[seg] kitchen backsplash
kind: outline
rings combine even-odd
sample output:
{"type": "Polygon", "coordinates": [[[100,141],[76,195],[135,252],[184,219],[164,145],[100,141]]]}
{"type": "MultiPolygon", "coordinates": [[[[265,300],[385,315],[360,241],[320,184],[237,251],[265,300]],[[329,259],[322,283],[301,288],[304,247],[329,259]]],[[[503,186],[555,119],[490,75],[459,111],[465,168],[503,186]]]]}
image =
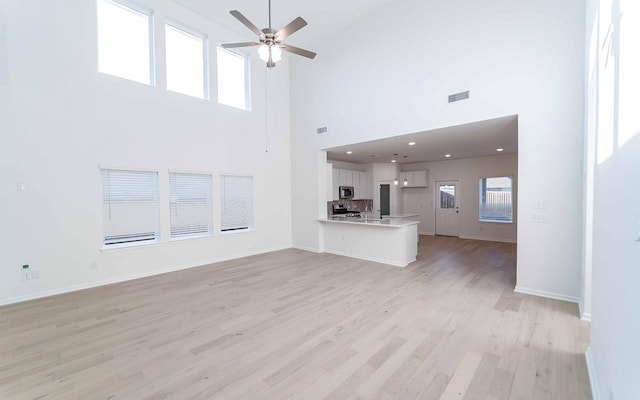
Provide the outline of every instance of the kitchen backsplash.
{"type": "Polygon", "coordinates": [[[336,204],[346,205],[349,211],[355,211],[364,212],[373,210],[373,199],[360,199],[358,200],[335,200],[327,202],[327,215],[332,217],[333,213],[333,205],[336,204]]]}

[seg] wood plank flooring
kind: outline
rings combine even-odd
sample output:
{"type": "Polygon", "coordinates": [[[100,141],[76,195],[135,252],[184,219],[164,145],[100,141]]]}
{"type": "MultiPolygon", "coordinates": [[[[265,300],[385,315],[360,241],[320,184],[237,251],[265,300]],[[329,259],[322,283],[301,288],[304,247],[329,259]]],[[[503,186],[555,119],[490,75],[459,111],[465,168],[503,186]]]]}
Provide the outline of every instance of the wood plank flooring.
{"type": "Polygon", "coordinates": [[[516,245],[422,235],[418,260],[404,269],[328,254],[318,254],[290,249],[8,306],[0,307],[0,399],[372,399],[588,399],[592,398],[583,354],[590,338],[588,324],[579,320],[577,305],[514,293],[516,245]]]}

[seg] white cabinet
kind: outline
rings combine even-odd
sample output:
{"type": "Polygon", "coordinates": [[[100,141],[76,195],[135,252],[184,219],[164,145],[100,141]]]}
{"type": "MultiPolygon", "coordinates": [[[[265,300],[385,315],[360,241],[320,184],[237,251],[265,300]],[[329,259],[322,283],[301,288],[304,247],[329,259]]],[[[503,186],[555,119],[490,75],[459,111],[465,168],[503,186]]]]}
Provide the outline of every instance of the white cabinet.
{"type": "Polygon", "coordinates": [[[339,196],[340,174],[340,170],[335,168],[333,168],[332,175],[333,179],[332,180],[332,199],[335,200],[339,200],[339,196]]]}
{"type": "Polygon", "coordinates": [[[370,185],[368,184],[367,177],[367,173],[362,171],[358,171],[359,179],[359,191],[356,191],[356,194],[357,198],[362,199],[369,199],[372,197],[371,196],[368,189],[370,185]]]}
{"type": "Polygon", "coordinates": [[[372,199],[371,186],[368,177],[367,172],[334,168],[332,174],[333,178],[332,189],[334,201],[339,199],[339,186],[352,186],[354,189],[354,199],[372,199]]]}
{"type": "Polygon", "coordinates": [[[399,183],[402,188],[419,187],[428,187],[428,175],[426,170],[420,170],[416,171],[408,171],[400,173],[400,181],[399,183]],[[404,183],[406,179],[407,184],[404,183]]]}
{"type": "Polygon", "coordinates": [[[340,169],[340,175],[339,186],[353,186],[353,171],[349,170],[340,169]]]}
{"type": "Polygon", "coordinates": [[[359,171],[351,171],[352,173],[352,185],[354,189],[354,199],[358,199],[362,198],[361,195],[361,190],[359,178],[359,171]]]}

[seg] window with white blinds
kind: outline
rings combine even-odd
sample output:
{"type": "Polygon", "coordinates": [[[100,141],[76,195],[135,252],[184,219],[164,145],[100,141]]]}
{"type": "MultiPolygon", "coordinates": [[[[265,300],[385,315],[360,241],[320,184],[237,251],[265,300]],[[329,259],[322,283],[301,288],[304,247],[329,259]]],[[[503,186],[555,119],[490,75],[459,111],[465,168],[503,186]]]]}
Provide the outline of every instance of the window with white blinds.
{"type": "Polygon", "coordinates": [[[222,216],[221,227],[222,231],[248,230],[253,228],[253,177],[249,176],[241,176],[221,175],[221,212],[222,216]]]}
{"type": "Polygon", "coordinates": [[[170,230],[172,239],[208,236],[213,234],[213,210],[212,187],[212,176],[205,174],[179,173],[169,173],[170,199],[170,230]]]}
{"type": "Polygon", "coordinates": [[[125,170],[101,169],[102,206],[103,218],[103,247],[118,247],[122,245],[144,244],[158,241],[160,237],[159,202],[158,173],[154,172],[125,170]]]}

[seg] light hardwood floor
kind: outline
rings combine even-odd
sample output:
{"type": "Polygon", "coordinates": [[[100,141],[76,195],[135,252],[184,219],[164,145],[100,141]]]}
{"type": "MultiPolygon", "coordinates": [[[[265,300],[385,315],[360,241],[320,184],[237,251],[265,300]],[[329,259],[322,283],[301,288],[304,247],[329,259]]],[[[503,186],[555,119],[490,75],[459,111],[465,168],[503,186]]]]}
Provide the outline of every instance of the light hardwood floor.
{"type": "Polygon", "coordinates": [[[422,236],[418,260],[404,269],[327,254],[318,254],[290,249],[8,306],[0,307],[0,399],[352,399],[591,399],[591,393],[583,354],[589,339],[589,325],[579,320],[577,305],[514,293],[516,245],[441,237],[422,236]]]}

